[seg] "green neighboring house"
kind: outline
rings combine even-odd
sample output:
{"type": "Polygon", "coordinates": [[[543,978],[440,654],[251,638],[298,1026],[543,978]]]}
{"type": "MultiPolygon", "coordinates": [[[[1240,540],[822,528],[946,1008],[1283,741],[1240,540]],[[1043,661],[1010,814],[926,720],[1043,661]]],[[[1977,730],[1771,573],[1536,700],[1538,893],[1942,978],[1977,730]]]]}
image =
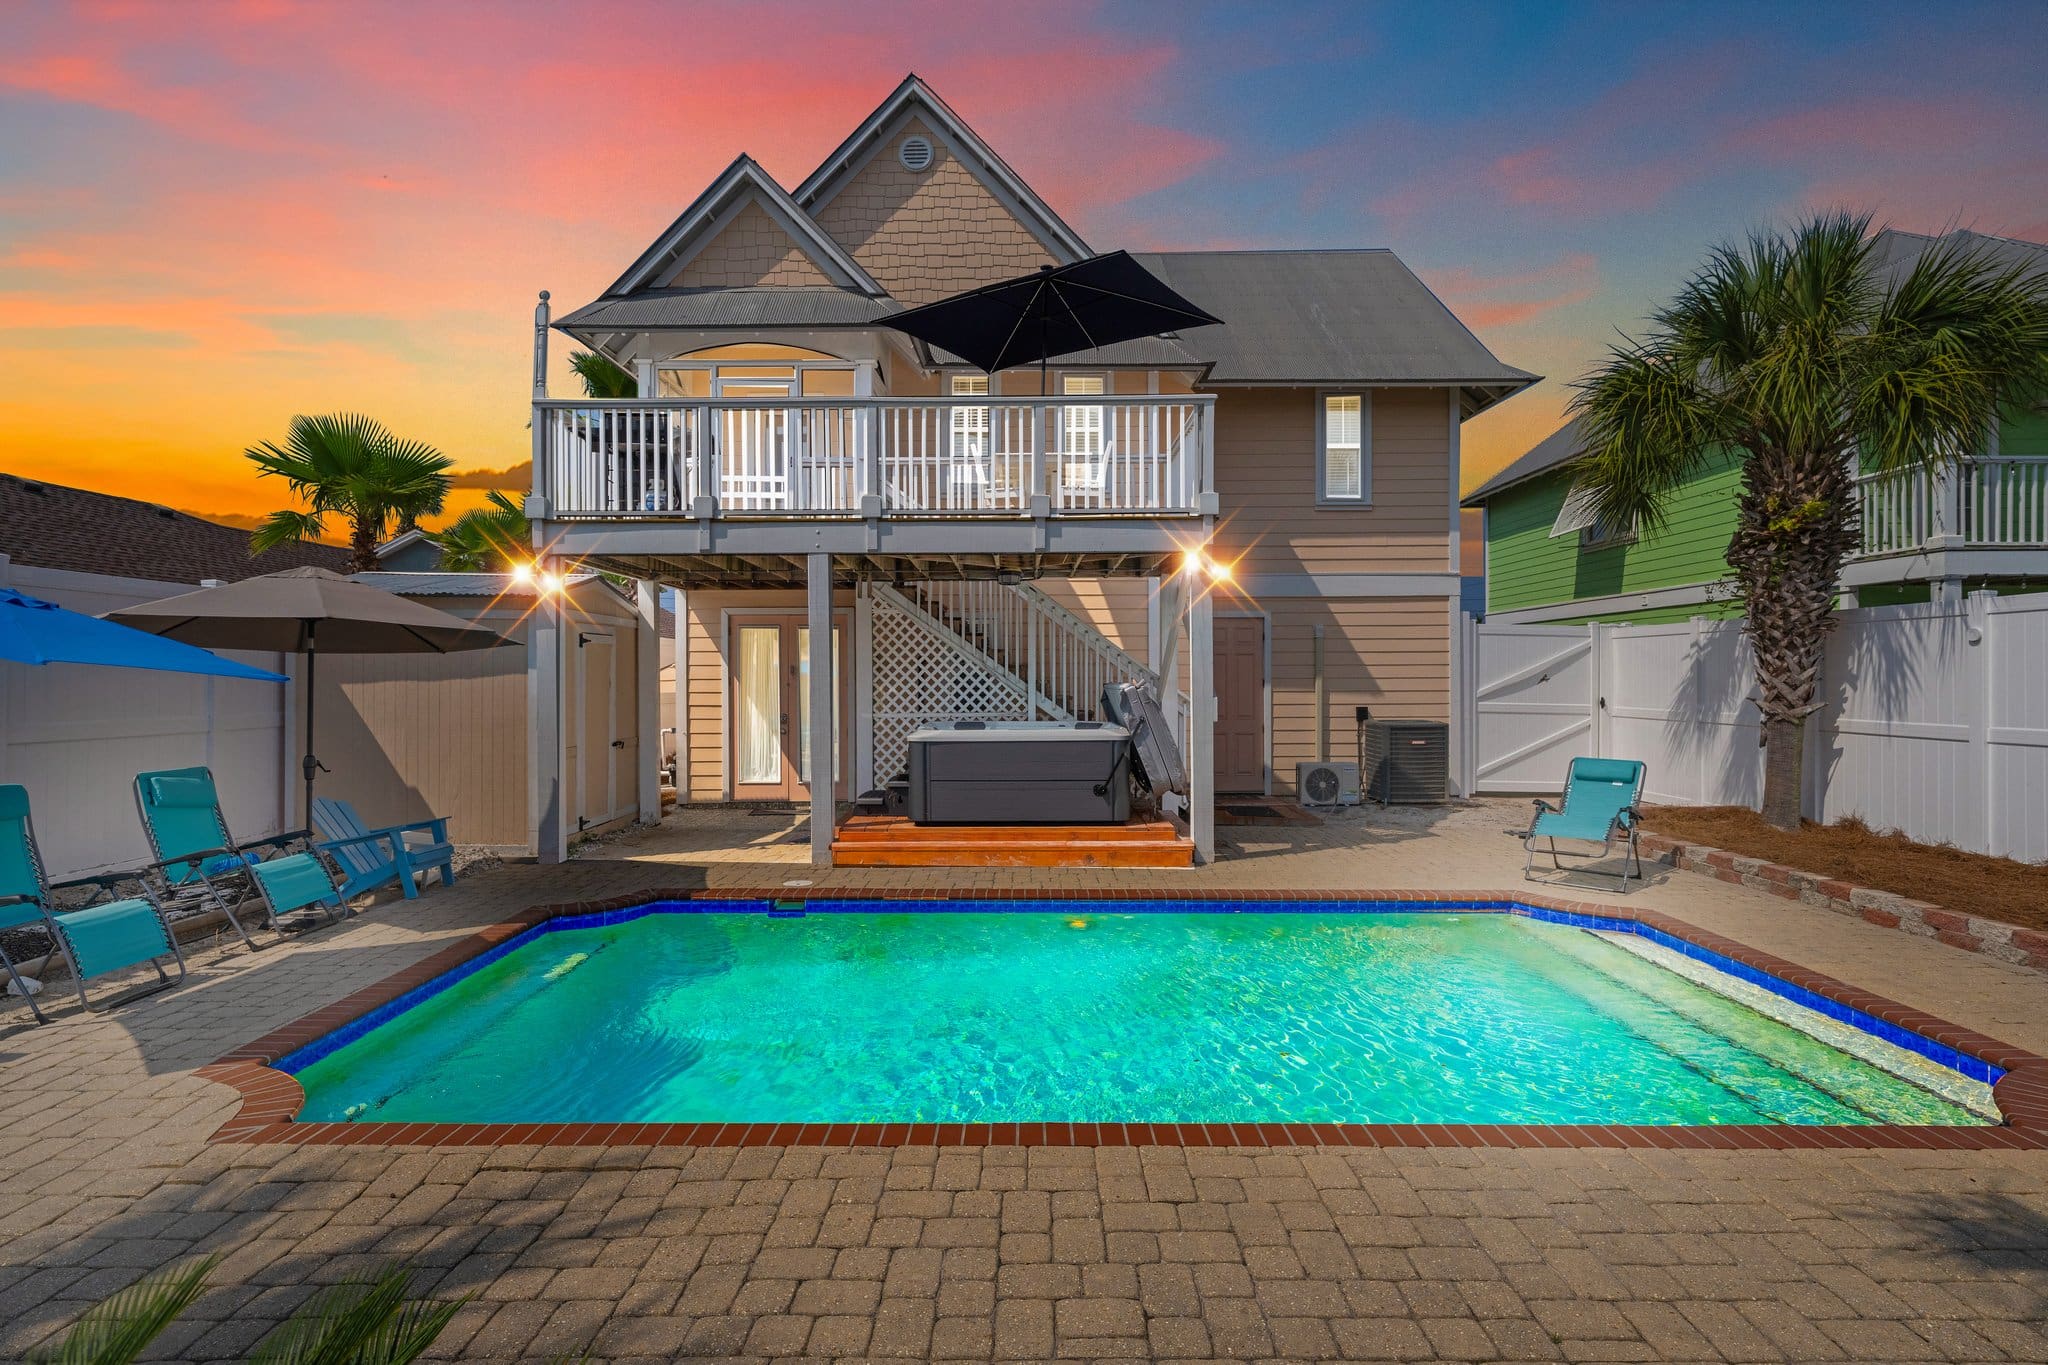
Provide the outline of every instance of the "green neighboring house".
{"type": "MultiPolygon", "coordinates": [[[[1575,423],[1566,425],[1475,489],[1461,504],[1483,510],[1487,618],[1499,621],[1572,623],[1626,621],[1643,624],[1742,614],[1722,557],[1734,530],[1739,471],[1733,457],[1709,465],[1671,501],[1665,526],[1644,535],[1598,523],[1573,497],[1568,464],[1580,452],[1575,423]]],[[[2009,593],[2048,590],[2048,410],[2039,402],[2001,412],[1983,449],[1941,475],[1860,476],[1864,504],[1862,545],[1844,568],[1841,583],[1845,607],[1950,600],[1981,587],[2009,593]]],[[[1886,269],[1902,271],[1936,239],[1887,229],[1875,241],[1886,269]]],[[[2048,246],[1958,233],[2016,262],[2048,270],[2048,246]]]]}

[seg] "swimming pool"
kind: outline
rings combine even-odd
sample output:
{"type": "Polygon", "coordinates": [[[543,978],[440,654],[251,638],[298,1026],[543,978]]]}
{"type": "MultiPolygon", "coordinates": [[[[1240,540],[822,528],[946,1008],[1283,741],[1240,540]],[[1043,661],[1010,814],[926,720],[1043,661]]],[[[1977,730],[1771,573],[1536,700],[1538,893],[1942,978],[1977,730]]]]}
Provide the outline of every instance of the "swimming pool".
{"type": "Polygon", "coordinates": [[[986,1124],[1988,1125],[1997,1119],[1988,1091],[1997,1069],[1641,925],[1516,905],[1441,907],[1314,903],[946,902],[910,910],[891,902],[817,901],[801,908],[699,900],[548,920],[277,1061],[305,1089],[300,1121],[417,1123],[986,1124]]]}

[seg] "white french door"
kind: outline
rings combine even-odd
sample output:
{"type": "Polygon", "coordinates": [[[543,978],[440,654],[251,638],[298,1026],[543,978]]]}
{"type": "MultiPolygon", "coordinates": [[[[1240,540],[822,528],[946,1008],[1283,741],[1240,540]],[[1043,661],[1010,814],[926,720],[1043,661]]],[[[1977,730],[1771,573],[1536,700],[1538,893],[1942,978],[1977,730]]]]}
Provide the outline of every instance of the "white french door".
{"type": "MultiPolygon", "coordinates": [[[[735,616],[731,628],[732,685],[731,724],[732,796],[738,800],[809,800],[813,761],[810,671],[813,664],[809,629],[800,616],[735,616]]],[[[829,765],[834,771],[835,796],[845,793],[848,716],[844,689],[844,625],[834,625],[832,650],[833,692],[841,708],[829,765]]]]}

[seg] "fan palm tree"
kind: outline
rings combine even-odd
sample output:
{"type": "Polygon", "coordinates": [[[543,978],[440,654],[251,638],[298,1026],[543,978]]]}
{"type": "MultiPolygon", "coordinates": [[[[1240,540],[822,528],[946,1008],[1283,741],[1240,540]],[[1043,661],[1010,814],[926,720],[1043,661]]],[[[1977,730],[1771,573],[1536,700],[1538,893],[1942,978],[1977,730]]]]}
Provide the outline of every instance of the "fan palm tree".
{"type": "Polygon", "coordinates": [[[1805,718],[1815,710],[1824,637],[1831,627],[1839,570],[1859,537],[1855,474],[1937,470],[1980,446],[2001,405],[2022,400],[2048,383],[2048,276],[2028,273],[1951,239],[1936,242],[1908,268],[1888,278],[1875,259],[1868,217],[1835,212],[1717,249],[1639,339],[1625,339],[1579,383],[1573,404],[1586,444],[1574,467],[1577,484],[1603,522],[1655,529],[1673,497],[1709,461],[1730,452],[1741,462],[1736,529],[1725,554],[1748,615],[1766,760],[1762,815],[1780,829],[1798,826],[1805,718]]]}
{"type": "Polygon", "coordinates": [[[356,414],[293,417],[284,445],[265,442],[244,452],[262,476],[282,477],[307,506],[275,512],[251,537],[252,554],[324,534],[330,513],[349,522],[350,569],[357,573],[376,568],[375,550],[393,524],[410,527],[421,518],[440,513],[448,493],[450,460],[425,443],[401,440],[373,419],[356,414]]]}
{"type": "Polygon", "coordinates": [[[524,508],[503,490],[490,490],[485,507],[471,509],[431,538],[441,547],[440,568],[455,572],[503,571],[511,563],[530,554],[530,523],[524,508]]]}
{"type": "Polygon", "coordinates": [[[587,351],[575,351],[568,356],[568,363],[583,385],[585,396],[597,399],[625,399],[639,396],[635,375],[600,354],[587,351]]]}

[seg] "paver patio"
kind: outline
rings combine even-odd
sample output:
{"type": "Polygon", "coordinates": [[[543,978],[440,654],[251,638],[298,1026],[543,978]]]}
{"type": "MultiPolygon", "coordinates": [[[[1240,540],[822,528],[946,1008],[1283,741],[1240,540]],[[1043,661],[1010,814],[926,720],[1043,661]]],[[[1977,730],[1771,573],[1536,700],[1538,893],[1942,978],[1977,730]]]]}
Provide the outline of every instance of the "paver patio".
{"type": "MultiPolygon", "coordinates": [[[[157,1347],[170,1359],[232,1359],[319,1286],[386,1259],[412,1260],[437,1294],[476,1294],[436,1347],[442,1357],[520,1359],[591,1349],[593,1358],[1201,1359],[2048,1360],[2048,1153],[1083,1149],[287,1148],[207,1143],[238,1103],[235,1093],[191,1074],[225,1051],[394,972],[520,907],[663,888],[802,883],[814,888],[1216,887],[1469,890],[1516,886],[1521,850],[1501,834],[1527,807],[1494,802],[1448,812],[1349,813],[1317,828],[1228,828],[1228,860],[1190,872],[813,871],[785,819],[690,812],[556,868],[508,865],[264,954],[203,953],[187,986],[101,1017],[30,1029],[18,1004],[0,1022],[0,1354],[11,1359],[149,1268],[202,1251],[226,1252],[214,1289],[157,1347]]],[[[2026,1048],[2048,1052],[2048,976],[1688,874],[1664,872],[1628,899],[2026,1048]]],[[[1582,879],[1567,894],[1623,903],[1582,879]]]]}

